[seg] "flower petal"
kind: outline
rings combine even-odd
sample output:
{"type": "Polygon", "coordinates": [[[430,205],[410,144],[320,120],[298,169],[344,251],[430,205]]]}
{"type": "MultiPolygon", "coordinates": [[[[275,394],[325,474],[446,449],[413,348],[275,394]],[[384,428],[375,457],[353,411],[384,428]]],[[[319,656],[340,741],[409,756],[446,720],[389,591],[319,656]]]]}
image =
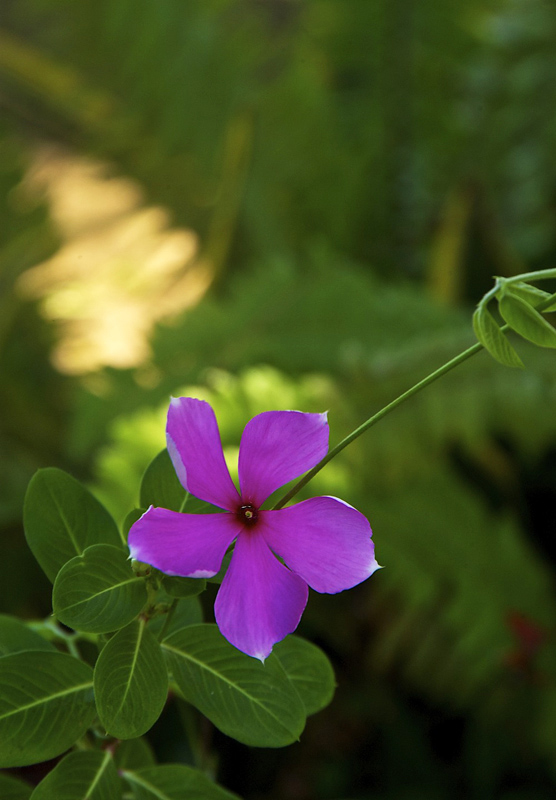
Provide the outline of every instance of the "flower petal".
{"type": "Polygon", "coordinates": [[[169,575],[200,578],[211,577],[218,572],[227,549],[241,529],[241,525],[232,514],[223,513],[209,514],[185,514],[151,506],[145,514],[131,527],[128,538],[131,557],[151,565],[169,575]]]}
{"type": "Polygon", "coordinates": [[[276,489],[312,468],[326,455],[328,448],[329,431],[326,413],[305,413],[297,411],[271,411],[262,413],[250,420],[245,428],[241,441],[239,455],[239,476],[241,492],[243,501],[252,503],[258,507],[276,489]]]}
{"type": "Polygon", "coordinates": [[[262,536],[256,530],[243,532],[238,538],[231,562],[215,601],[215,616],[220,631],[236,648],[262,661],[269,655],[274,644],[296,629],[306,604],[308,596],[308,587],[301,578],[290,571],[271,553],[262,536]]]}
{"type": "Polygon", "coordinates": [[[198,498],[229,510],[235,509],[238,504],[239,496],[225,463],[219,431],[214,411],[207,402],[192,398],[172,398],[168,414],[166,431],[168,451],[179,479],[185,489],[198,498]]]}
{"type": "Polygon", "coordinates": [[[334,593],[353,587],[367,578],[379,567],[374,557],[374,545],[371,538],[372,533],[368,520],[356,509],[334,497],[316,497],[279,510],[260,512],[257,525],[270,548],[282,558],[290,569],[299,575],[317,592],[334,593]]]}

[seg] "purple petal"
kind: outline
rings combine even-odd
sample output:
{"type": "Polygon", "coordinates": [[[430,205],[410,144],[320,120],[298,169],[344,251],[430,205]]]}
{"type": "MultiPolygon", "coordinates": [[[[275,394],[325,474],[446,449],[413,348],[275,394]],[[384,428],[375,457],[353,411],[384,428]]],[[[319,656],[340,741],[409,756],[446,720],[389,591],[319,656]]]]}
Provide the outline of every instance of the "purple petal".
{"type": "Polygon", "coordinates": [[[179,479],[185,489],[198,498],[229,510],[237,509],[239,496],[225,462],[216,417],[210,405],[204,401],[191,398],[172,398],[168,414],[166,431],[168,451],[179,479]]]}
{"type": "Polygon", "coordinates": [[[352,587],[369,577],[379,566],[374,557],[374,547],[371,537],[372,533],[368,520],[359,512],[351,506],[338,499],[330,497],[317,497],[280,510],[259,512],[258,525],[267,543],[277,555],[283,558],[288,567],[303,578],[317,592],[335,593],[352,587]]]}
{"type": "Polygon", "coordinates": [[[211,577],[218,572],[227,549],[242,528],[234,515],[226,513],[206,514],[185,514],[151,506],[147,512],[131,527],[128,538],[131,557],[151,565],[169,575],[200,578],[211,577]]]}
{"type": "Polygon", "coordinates": [[[268,411],[260,414],[252,419],[247,425],[242,436],[239,454],[239,477],[242,497],[243,501],[252,503],[258,507],[274,491],[289,481],[300,476],[318,463],[327,454],[329,433],[326,413],[304,413],[297,411],[268,411]]]}
{"type": "Polygon", "coordinates": [[[262,661],[269,655],[274,644],[296,629],[307,602],[308,588],[305,582],[278,561],[256,530],[243,532],[238,538],[231,562],[215,601],[215,617],[221,633],[238,649],[262,661]]]}

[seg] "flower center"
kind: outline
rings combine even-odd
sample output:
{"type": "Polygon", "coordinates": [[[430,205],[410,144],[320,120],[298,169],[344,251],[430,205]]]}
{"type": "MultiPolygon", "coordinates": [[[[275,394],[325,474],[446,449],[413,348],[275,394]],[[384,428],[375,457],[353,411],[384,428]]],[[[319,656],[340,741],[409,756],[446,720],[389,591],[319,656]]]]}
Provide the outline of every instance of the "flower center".
{"type": "Polygon", "coordinates": [[[238,518],[245,524],[252,526],[257,521],[258,515],[258,510],[251,504],[246,504],[239,507],[237,513],[238,518]]]}

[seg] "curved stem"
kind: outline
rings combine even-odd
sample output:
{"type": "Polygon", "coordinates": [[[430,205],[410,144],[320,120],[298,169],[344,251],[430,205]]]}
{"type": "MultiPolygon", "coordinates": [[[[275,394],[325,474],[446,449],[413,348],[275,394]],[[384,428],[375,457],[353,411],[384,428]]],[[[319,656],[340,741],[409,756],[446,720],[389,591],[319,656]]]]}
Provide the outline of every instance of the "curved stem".
{"type": "Polygon", "coordinates": [[[542,270],[521,274],[516,276],[512,276],[508,278],[504,278],[504,281],[508,283],[520,282],[551,279],[556,278],[556,268],[552,268],[550,269],[542,270]]]}
{"type": "Polygon", "coordinates": [[[157,640],[162,643],[170,624],[178,604],[178,600],[176,597],[172,602],[172,603],[166,615],[166,618],[163,625],[157,640]]]}
{"type": "MultiPolygon", "coordinates": [[[[414,385],[396,398],[367,420],[341,441],[314,467],[308,472],[273,506],[273,510],[278,510],[284,506],[330,461],[347,446],[401,404],[484,348],[482,344],[478,342],[447,362],[442,366],[414,385]]],[[[535,311],[541,311],[551,305],[556,299],[556,292],[537,306],[535,311]]],[[[499,329],[503,332],[509,329],[510,325],[506,324],[499,329]]],[[[486,297],[490,296],[495,290],[491,290],[486,297]]],[[[538,273],[530,273],[534,275],[538,273]]]]}
{"type": "Polygon", "coordinates": [[[499,276],[495,280],[495,284],[492,289],[487,292],[478,304],[478,306],[482,305],[486,306],[490,300],[494,298],[499,290],[501,282],[499,276]]]}
{"type": "Polygon", "coordinates": [[[331,460],[346,447],[385,416],[411,397],[484,348],[482,344],[477,343],[455,357],[403,393],[372,416],[336,445],[323,459],[295,484],[285,496],[273,506],[274,510],[280,509],[293,497],[331,460]]]}

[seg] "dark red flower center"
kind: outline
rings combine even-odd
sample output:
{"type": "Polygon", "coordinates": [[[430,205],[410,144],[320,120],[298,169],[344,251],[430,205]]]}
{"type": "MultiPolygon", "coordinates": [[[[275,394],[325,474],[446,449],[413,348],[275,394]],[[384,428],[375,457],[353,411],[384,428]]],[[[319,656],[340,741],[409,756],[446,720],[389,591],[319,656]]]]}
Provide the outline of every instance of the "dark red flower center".
{"type": "Polygon", "coordinates": [[[258,517],[258,509],[254,505],[250,504],[241,505],[238,509],[237,516],[241,522],[249,526],[255,525],[258,517]]]}

